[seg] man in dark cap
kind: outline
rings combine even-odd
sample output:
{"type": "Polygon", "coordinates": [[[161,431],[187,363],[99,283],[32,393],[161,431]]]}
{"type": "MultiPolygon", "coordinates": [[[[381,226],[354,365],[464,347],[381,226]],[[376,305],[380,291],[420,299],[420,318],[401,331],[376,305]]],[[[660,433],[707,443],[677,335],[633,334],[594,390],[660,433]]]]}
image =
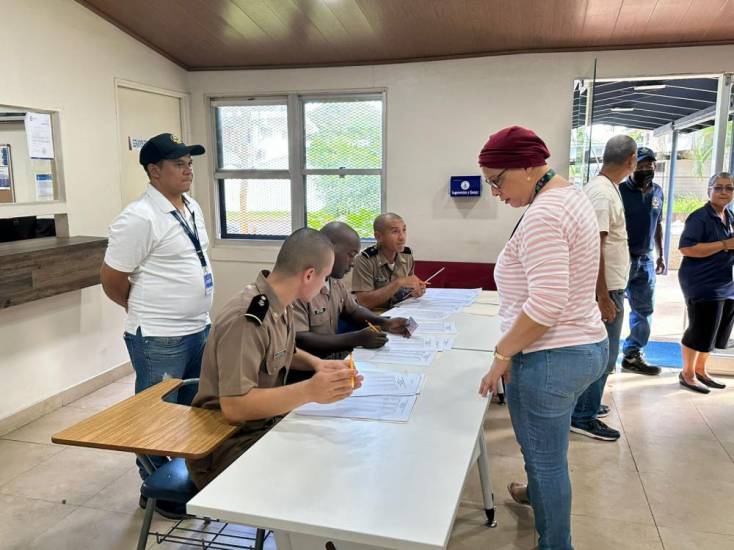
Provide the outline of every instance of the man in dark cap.
{"type": "Polygon", "coordinates": [[[623,355],[622,368],[626,371],[649,375],[658,375],[661,371],[660,367],[649,365],[645,359],[642,351],[648,342],[650,334],[650,323],[653,312],[656,274],[662,274],[665,270],[662,246],[662,227],[663,191],[660,185],[654,183],[655,165],[656,158],[654,151],[646,147],[639,147],[637,154],[637,168],[619,187],[624,206],[630,257],[630,267],[628,283],[625,292],[630,305],[629,323],[631,332],[623,342],[623,355]],[[657,259],[653,265],[653,247],[657,252],[657,259]]]}
{"type": "MultiPolygon", "coordinates": [[[[135,393],[140,392],[168,377],[187,379],[199,377],[202,354],[210,326],[209,312],[213,294],[213,281],[210,262],[207,256],[208,238],[202,210],[196,201],[188,195],[193,179],[192,156],[206,153],[201,145],[186,146],[176,135],[165,133],[152,138],[141,148],[139,160],[149,179],[149,184],[145,192],[123,210],[111,224],[108,246],[100,274],[103,288],[108,297],[127,311],[124,338],[136,376],[135,393]]],[[[191,404],[196,388],[185,388],[176,397],[178,403],[191,404]]],[[[158,466],[166,461],[165,457],[150,457],[152,464],[158,466]]],[[[139,463],[141,477],[147,477],[148,471],[139,463]]],[[[159,508],[165,513],[165,504],[159,500],[159,508]]]]}

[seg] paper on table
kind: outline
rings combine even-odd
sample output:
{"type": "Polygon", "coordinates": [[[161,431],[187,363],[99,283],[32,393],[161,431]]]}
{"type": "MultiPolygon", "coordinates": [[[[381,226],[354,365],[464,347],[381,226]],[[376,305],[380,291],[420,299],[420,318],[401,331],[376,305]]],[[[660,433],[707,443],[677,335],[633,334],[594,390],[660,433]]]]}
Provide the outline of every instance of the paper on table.
{"type": "Polygon", "coordinates": [[[436,288],[429,288],[424,295],[425,298],[433,300],[453,300],[462,301],[468,299],[472,301],[478,297],[482,291],[480,288],[472,289],[458,289],[436,288]]]}
{"type": "Polygon", "coordinates": [[[417,397],[415,394],[410,396],[386,396],[350,397],[341,401],[329,404],[309,403],[295,410],[295,415],[306,416],[331,417],[399,422],[407,422],[410,416],[417,397]]]}
{"type": "Polygon", "coordinates": [[[446,321],[424,320],[420,325],[414,336],[421,336],[429,334],[457,334],[457,332],[455,321],[446,321]]]}
{"type": "Polygon", "coordinates": [[[353,350],[355,360],[363,360],[378,363],[397,364],[419,366],[429,366],[435,358],[436,351],[411,351],[389,350],[383,349],[375,350],[361,349],[362,348],[353,350]]]}
{"type": "Polygon", "coordinates": [[[353,392],[351,397],[384,396],[405,396],[418,394],[424,378],[424,374],[389,372],[378,370],[359,370],[364,377],[362,386],[353,392]]]}
{"type": "Polygon", "coordinates": [[[409,308],[397,308],[393,310],[395,316],[406,317],[412,317],[417,321],[419,325],[426,320],[443,320],[460,310],[435,309],[419,308],[414,305],[409,308]]]}
{"type": "Polygon", "coordinates": [[[388,345],[390,349],[401,350],[447,351],[453,348],[454,336],[441,334],[426,334],[422,336],[414,336],[407,338],[397,335],[392,334],[388,336],[388,345]]]}
{"type": "Polygon", "coordinates": [[[477,315],[494,316],[498,314],[499,310],[499,304],[483,303],[479,303],[477,302],[464,309],[463,312],[472,314],[477,315]]]}

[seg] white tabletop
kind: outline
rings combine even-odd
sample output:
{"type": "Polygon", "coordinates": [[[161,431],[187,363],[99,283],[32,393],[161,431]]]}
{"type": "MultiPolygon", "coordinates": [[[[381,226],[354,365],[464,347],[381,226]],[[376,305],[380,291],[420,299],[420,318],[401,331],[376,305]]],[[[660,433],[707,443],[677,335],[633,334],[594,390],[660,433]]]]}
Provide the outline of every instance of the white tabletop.
{"type": "Polygon", "coordinates": [[[455,321],[458,333],[455,338],[454,343],[454,349],[460,349],[482,351],[493,351],[501,336],[499,317],[492,317],[484,315],[477,315],[469,313],[459,313],[451,316],[449,319],[455,321]]]}
{"type": "MultiPolygon", "coordinates": [[[[440,353],[430,367],[419,368],[428,375],[409,422],[401,424],[289,415],[189,502],[187,508],[190,513],[251,525],[389,548],[412,549],[444,549],[450,534],[465,478],[469,468],[488,401],[478,395],[479,381],[490,366],[490,353],[457,349],[440,353]]],[[[416,370],[383,365],[391,370],[416,370]]]]}

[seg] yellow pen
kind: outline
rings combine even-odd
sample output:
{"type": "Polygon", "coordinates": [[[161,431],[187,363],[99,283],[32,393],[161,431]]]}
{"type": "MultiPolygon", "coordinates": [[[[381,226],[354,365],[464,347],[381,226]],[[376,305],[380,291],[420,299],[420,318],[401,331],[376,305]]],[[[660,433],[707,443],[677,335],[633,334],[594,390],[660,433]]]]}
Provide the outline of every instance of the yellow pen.
{"type": "Polygon", "coordinates": [[[368,321],[367,322],[367,323],[370,329],[375,332],[380,334],[381,330],[373,324],[368,321]]]}
{"type": "MultiPolygon", "coordinates": [[[[350,354],[349,359],[349,366],[350,370],[354,371],[354,365],[353,356],[354,355],[350,354]]],[[[351,382],[351,387],[354,388],[355,384],[355,379],[354,374],[352,374],[350,382],[351,382]]]]}

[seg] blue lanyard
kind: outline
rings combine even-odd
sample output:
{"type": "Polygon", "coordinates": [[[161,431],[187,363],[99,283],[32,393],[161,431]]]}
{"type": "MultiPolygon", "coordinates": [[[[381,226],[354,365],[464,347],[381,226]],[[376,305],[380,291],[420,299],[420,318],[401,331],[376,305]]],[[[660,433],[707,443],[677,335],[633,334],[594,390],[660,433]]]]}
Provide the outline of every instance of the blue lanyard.
{"type": "Polygon", "coordinates": [[[198,231],[196,225],[194,212],[188,207],[188,203],[184,199],[184,205],[191,215],[193,224],[193,230],[191,229],[178,210],[171,211],[171,213],[176,219],[182,227],[184,231],[191,241],[201,264],[202,268],[206,270],[207,266],[206,258],[203,252],[198,234],[198,231]]]}

